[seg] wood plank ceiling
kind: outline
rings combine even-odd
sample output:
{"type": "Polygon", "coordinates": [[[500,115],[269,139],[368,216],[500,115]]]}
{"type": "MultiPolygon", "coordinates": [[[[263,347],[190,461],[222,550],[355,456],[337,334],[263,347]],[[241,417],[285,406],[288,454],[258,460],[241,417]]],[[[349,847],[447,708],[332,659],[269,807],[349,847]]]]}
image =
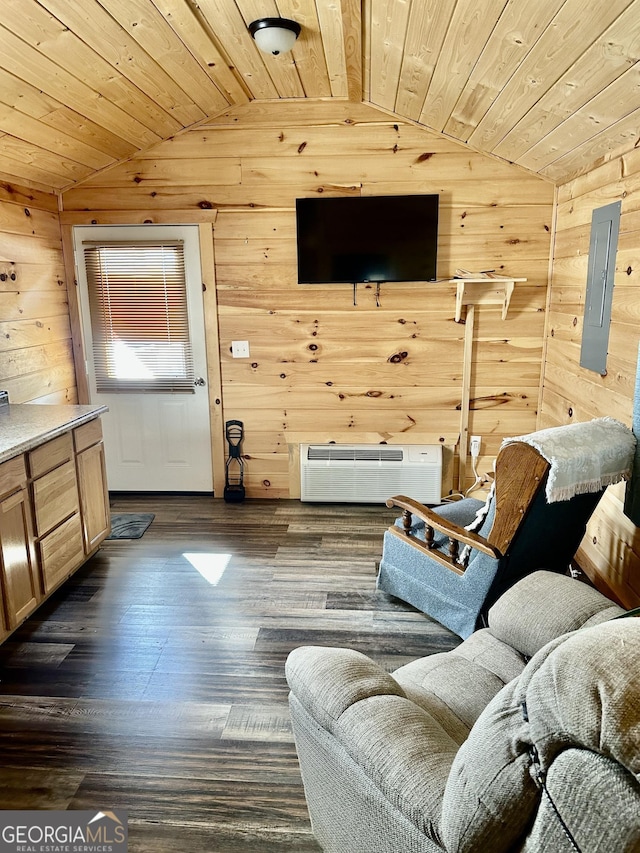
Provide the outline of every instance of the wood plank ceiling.
{"type": "Polygon", "coordinates": [[[640,0],[482,0],[260,0],[2,0],[0,7],[0,179],[60,190],[237,104],[255,100],[332,98],[361,100],[460,141],[469,147],[513,162],[552,181],[561,182],[640,138],[640,0]],[[280,15],[297,20],[304,28],[293,52],[280,58],[259,53],[246,27],[255,18],[280,15]]]}

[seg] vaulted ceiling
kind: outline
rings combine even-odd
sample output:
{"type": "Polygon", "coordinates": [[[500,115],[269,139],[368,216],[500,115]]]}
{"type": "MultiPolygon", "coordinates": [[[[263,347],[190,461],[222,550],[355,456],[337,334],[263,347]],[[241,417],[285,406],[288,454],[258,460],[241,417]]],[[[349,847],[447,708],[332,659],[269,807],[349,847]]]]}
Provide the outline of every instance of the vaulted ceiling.
{"type": "Polygon", "coordinates": [[[237,104],[272,99],[331,98],[361,100],[559,183],[640,138],[640,0],[413,0],[1,0],[0,5],[0,179],[60,190],[237,104]],[[291,17],[303,26],[293,52],[280,57],[260,54],[246,27],[252,20],[267,16],[291,17]]]}

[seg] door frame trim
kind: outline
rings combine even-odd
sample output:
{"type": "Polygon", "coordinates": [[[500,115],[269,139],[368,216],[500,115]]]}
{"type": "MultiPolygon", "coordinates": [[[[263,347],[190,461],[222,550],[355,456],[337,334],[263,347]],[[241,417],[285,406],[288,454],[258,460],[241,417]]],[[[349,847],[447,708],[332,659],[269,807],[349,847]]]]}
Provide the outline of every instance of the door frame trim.
{"type": "MultiPolygon", "coordinates": [[[[223,498],[225,478],[225,459],[222,384],[219,348],[219,319],[217,303],[217,290],[213,236],[213,223],[175,222],[176,225],[197,225],[202,278],[205,345],[207,368],[207,381],[212,457],[214,498],[223,498]]],[[[74,224],[61,224],[62,249],[66,279],[70,324],[78,403],[89,404],[89,386],[84,341],[73,233],[74,224]]],[[[100,225],[116,224],[121,226],[126,223],[115,223],[101,222],[100,225]]],[[[132,226],[141,224],[133,221],[132,226]]]]}

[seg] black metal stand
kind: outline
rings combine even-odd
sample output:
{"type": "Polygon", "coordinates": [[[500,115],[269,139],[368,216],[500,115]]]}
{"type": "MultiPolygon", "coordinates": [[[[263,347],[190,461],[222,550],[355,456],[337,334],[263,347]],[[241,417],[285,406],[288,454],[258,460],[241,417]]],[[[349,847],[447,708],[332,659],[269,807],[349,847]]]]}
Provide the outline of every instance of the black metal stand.
{"type": "Polygon", "coordinates": [[[245,498],[245,489],[243,484],[244,464],[241,445],[244,435],[243,422],[236,420],[230,420],[225,423],[225,434],[229,447],[229,455],[226,462],[224,497],[225,502],[242,502],[245,498]]]}

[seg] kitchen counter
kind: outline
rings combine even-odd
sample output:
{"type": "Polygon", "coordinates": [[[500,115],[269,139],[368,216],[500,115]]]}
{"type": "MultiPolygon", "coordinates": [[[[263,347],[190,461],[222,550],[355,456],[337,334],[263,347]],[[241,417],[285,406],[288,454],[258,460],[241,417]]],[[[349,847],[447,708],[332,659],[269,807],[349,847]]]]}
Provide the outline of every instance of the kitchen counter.
{"type": "Polygon", "coordinates": [[[82,405],[52,405],[3,403],[0,397],[0,463],[29,450],[67,431],[95,418],[108,410],[106,406],[82,405]]]}

